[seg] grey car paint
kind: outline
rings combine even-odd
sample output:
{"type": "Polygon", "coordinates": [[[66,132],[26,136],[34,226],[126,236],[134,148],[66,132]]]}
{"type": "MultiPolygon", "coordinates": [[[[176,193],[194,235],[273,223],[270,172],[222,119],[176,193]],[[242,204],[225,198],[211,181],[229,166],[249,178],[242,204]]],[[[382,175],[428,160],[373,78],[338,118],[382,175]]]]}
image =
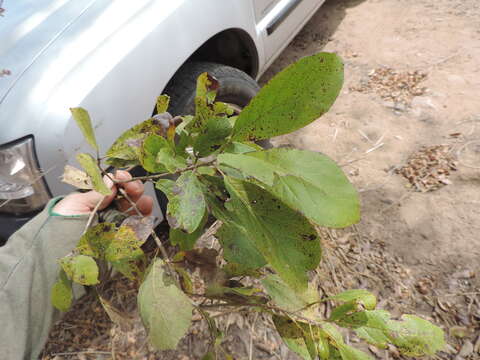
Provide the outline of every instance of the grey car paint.
{"type": "Polygon", "coordinates": [[[0,145],[31,134],[35,137],[36,150],[42,170],[47,171],[46,180],[53,196],[73,190],[58,180],[66,163],[75,165],[74,154],[90,150],[70,116],[69,107],[83,106],[91,113],[101,150],[105,151],[120,133],[151,115],[155,100],[178,69],[198,48],[216,34],[228,29],[240,29],[252,39],[258,55],[259,77],[321,4],[321,0],[164,0],[95,0],[85,1],[63,0],[6,0],[3,5],[6,11],[0,21],[0,67],[11,70],[11,75],[0,79],[0,145]],[[277,22],[278,28],[268,36],[266,29],[273,22],[277,22]]]}

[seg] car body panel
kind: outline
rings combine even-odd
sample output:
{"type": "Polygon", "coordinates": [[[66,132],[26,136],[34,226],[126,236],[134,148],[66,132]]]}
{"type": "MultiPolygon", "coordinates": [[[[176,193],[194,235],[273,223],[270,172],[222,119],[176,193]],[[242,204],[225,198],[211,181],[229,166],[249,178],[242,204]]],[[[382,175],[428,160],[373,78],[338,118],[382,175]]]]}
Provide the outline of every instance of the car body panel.
{"type": "MultiPolygon", "coordinates": [[[[0,45],[0,68],[11,69],[11,76],[0,79],[0,145],[33,133],[40,163],[53,196],[72,191],[71,187],[58,181],[66,163],[76,166],[75,155],[79,152],[92,152],[70,115],[69,108],[80,106],[86,108],[92,117],[101,153],[125,130],[151,116],[156,98],[179,68],[198,48],[216,34],[229,29],[240,29],[248,34],[254,42],[258,55],[259,75],[308,19],[317,1],[303,0],[292,13],[273,34],[267,34],[262,20],[282,1],[232,0],[174,0],[164,1],[154,0],[118,1],[104,0],[78,1],[68,0],[26,0],[4,4],[7,9],[0,32],[4,28],[7,40],[0,45]],[[24,13],[14,16],[21,9],[24,13]]],[[[153,188],[149,186],[148,192],[153,195],[153,188]]]]}

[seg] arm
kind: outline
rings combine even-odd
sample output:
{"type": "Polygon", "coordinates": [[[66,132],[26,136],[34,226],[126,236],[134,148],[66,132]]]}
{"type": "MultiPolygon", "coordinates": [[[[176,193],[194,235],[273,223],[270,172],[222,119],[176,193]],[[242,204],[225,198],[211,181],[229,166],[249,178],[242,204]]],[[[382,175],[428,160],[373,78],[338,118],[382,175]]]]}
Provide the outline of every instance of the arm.
{"type": "MultiPolygon", "coordinates": [[[[52,324],[60,318],[60,313],[51,306],[50,292],[59,271],[57,260],[72,252],[85,229],[90,213],[101,200],[100,210],[107,207],[116,196],[116,189],[111,181],[105,181],[112,189],[112,195],[105,197],[93,191],[71,194],[63,199],[53,199],[43,211],[14,234],[0,251],[0,323],[2,327],[0,339],[0,348],[7,360],[37,359],[48,336],[52,324]]],[[[144,188],[142,182],[130,182],[123,185],[130,198],[137,203],[137,207],[145,214],[151,213],[153,200],[149,197],[143,195],[144,188]]],[[[124,211],[131,206],[125,199],[118,202],[119,210],[124,211]]],[[[115,177],[120,180],[127,180],[132,177],[126,172],[118,172],[115,177]]],[[[84,293],[78,291],[74,294],[76,299],[84,293]]]]}

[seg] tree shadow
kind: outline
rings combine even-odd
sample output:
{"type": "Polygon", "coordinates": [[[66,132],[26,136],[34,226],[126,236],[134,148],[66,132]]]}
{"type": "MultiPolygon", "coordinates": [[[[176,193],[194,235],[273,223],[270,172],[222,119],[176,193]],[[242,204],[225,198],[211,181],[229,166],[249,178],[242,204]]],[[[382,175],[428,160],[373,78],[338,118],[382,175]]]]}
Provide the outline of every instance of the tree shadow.
{"type": "Polygon", "coordinates": [[[346,16],[348,8],[357,6],[367,0],[327,0],[317,11],[290,43],[282,52],[278,58],[274,61],[260,78],[259,82],[262,86],[286,66],[301,58],[321,51],[332,38],[339,26],[346,16]]]}

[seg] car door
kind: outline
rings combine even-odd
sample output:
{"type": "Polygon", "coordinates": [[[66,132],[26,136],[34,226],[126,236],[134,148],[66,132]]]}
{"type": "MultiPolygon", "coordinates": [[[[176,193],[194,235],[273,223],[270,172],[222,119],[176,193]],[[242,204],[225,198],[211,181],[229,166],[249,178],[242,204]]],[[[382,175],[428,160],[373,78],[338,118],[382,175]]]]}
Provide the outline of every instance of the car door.
{"type": "Polygon", "coordinates": [[[264,38],[265,50],[265,60],[267,64],[271,63],[288,44],[325,0],[253,0],[257,25],[257,32],[264,38]]]}

